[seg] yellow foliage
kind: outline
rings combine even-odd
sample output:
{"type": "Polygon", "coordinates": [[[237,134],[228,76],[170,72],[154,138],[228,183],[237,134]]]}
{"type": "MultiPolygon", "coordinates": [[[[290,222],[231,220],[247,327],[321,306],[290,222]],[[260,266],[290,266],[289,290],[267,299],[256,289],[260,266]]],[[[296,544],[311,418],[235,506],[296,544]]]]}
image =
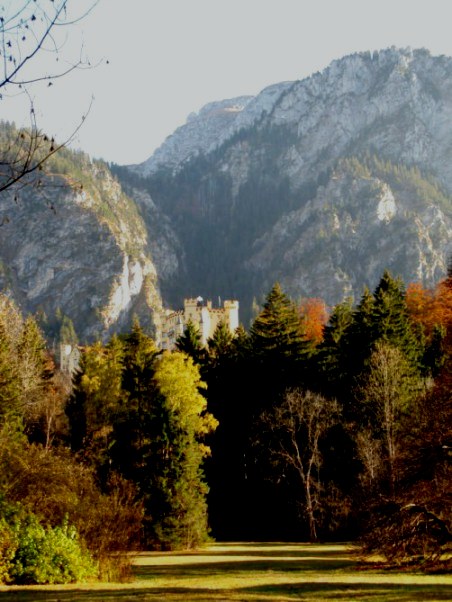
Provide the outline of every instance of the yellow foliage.
{"type": "Polygon", "coordinates": [[[99,390],[100,386],[100,378],[96,375],[91,377],[84,373],[81,378],[81,384],[83,388],[88,394],[92,394],[99,390]]]}
{"type": "Polygon", "coordinates": [[[206,434],[214,430],[218,424],[215,418],[209,413],[201,414],[206,411],[207,403],[205,397],[200,393],[200,389],[205,389],[206,385],[201,379],[199,368],[187,354],[180,352],[164,352],[156,367],[155,378],[160,391],[164,396],[169,409],[178,414],[182,425],[187,426],[190,422],[197,434],[206,434]]]}
{"type": "Polygon", "coordinates": [[[206,384],[201,379],[198,366],[195,365],[191,357],[182,352],[165,352],[157,365],[155,377],[161,392],[165,397],[168,405],[171,410],[180,412],[182,414],[192,415],[199,414],[206,408],[206,400],[199,392],[199,388],[206,388],[206,384]]]}

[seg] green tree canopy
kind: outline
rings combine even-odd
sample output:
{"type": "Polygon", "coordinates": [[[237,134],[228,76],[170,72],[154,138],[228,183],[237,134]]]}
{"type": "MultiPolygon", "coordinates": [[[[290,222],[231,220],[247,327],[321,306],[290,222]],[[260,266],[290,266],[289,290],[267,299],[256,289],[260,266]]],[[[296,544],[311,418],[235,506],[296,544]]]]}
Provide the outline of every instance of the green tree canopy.
{"type": "Polygon", "coordinates": [[[280,284],[276,283],[267,296],[262,310],[251,326],[250,332],[254,353],[259,357],[279,359],[299,358],[306,353],[306,346],[296,306],[282,290],[280,284]]]}
{"type": "Polygon", "coordinates": [[[191,356],[196,363],[202,364],[205,358],[205,352],[201,340],[201,334],[198,326],[192,320],[188,320],[183,333],[176,341],[176,347],[178,350],[191,356]]]}

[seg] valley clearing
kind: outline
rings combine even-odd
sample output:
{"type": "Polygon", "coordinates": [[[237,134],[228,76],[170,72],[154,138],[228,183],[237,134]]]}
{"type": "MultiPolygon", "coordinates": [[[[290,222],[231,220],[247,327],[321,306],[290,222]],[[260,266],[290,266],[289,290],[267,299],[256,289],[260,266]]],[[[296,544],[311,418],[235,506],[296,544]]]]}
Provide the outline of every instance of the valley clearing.
{"type": "Polygon", "coordinates": [[[344,544],[325,545],[274,543],[220,543],[210,545],[196,552],[143,552],[135,556],[133,574],[129,582],[121,584],[101,583],[52,586],[0,586],[0,600],[23,602],[67,602],[71,601],[90,602],[130,601],[189,602],[264,601],[281,602],[300,600],[312,602],[333,601],[388,602],[392,601],[417,602],[452,600],[452,574],[440,574],[436,575],[383,569],[376,564],[362,564],[351,547],[344,544]]]}

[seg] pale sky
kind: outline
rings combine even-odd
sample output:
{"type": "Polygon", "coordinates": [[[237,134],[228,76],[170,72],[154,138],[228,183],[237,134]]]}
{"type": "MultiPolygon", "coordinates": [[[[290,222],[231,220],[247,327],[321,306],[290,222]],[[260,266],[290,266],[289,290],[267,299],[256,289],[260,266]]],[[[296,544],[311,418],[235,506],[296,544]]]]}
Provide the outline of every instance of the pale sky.
{"type": "MultiPolygon", "coordinates": [[[[99,5],[78,25],[74,27],[66,49],[79,45],[82,38],[85,51],[93,63],[107,59],[91,70],[71,73],[48,88],[46,84],[36,85],[32,91],[40,128],[62,140],[75,128],[94,97],[90,112],[72,146],[84,150],[92,156],[121,164],[141,163],[193,112],[209,102],[248,94],[255,95],[266,86],[283,81],[301,79],[326,68],[331,61],[357,51],[378,50],[392,46],[428,49],[434,55],[452,55],[452,0],[99,0],[99,5]]],[[[20,123],[26,115],[26,105],[18,98],[0,101],[0,118],[20,123]]],[[[70,0],[74,4],[90,0],[70,0]]]]}

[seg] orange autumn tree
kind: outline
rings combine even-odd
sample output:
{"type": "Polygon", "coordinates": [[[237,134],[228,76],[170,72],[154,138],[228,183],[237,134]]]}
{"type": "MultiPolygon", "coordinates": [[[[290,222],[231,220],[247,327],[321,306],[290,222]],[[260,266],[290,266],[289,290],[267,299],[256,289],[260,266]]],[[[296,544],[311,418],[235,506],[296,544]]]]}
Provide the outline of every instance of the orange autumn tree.
{"type": "Polygon", "coordinates": [[[431,336],[435,326],[441,326],[449,330],[452,326],[452,278],[448,277],[443,280],[433,289],[426,289],[419,283],[410,283],[407,288],[406,295],[406,302],[411,319],[422,326],[427,337],[431,336]]]}
{"type": "Polygon", "coordinates": [[[322,342],[323,338],[325,325],[328,323],[329,313],[325,302],[320,298],[307,298],[302,300],[299,306],[299,313],[306,339],[312,342],[315,346],[322,342]]]}

